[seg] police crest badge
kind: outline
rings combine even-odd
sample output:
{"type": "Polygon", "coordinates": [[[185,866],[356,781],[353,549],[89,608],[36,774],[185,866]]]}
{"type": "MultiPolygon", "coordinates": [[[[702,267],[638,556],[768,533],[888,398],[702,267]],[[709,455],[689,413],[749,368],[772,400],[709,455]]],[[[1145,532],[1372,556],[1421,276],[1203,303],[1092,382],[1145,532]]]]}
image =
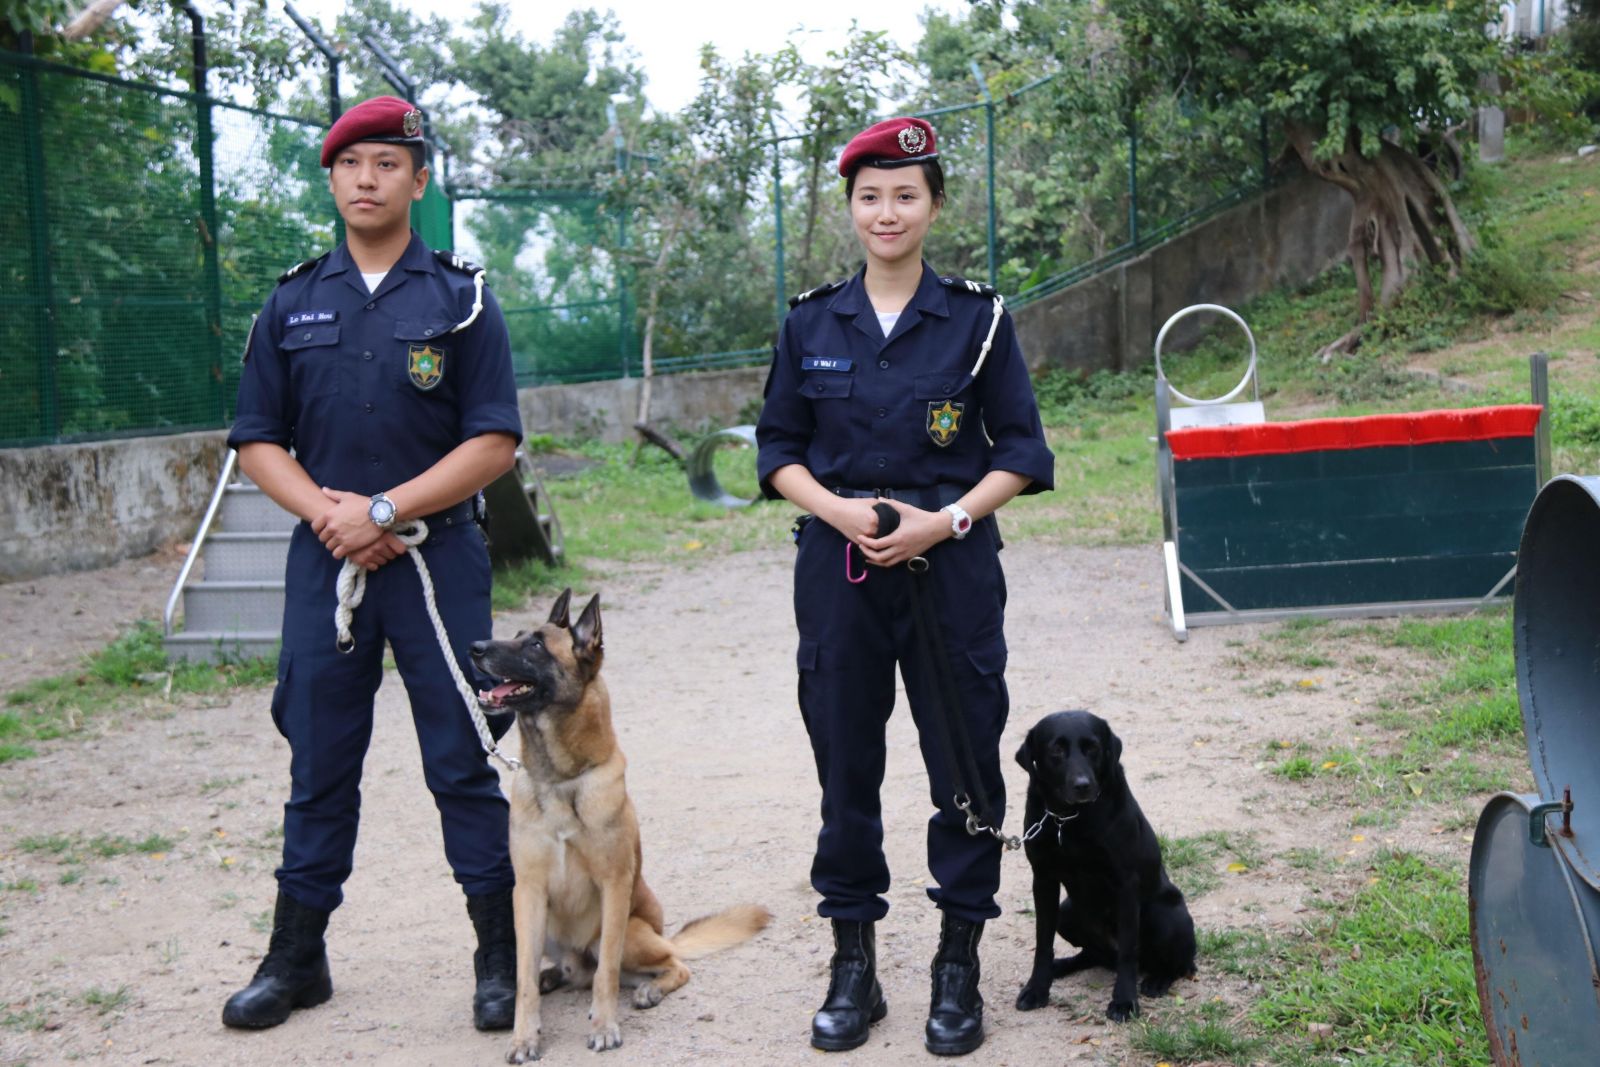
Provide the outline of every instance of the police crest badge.
{"type": "Polygon", "coordinates": [[[926,428],[931,439],[940,447],[945,447],[955,440],[960,430],[960,426],[965,404],[945,400],[943,401],[929,401],[928,406],[928,418],[926,428]]]}
{"type": "Polygon", "coordinates": [[[408,372],[412,384],[420,390],[427,391],[433,389],[442,379],[444,368],[445,351],[428,345],[410,345],[409,350],[408,372]]]}

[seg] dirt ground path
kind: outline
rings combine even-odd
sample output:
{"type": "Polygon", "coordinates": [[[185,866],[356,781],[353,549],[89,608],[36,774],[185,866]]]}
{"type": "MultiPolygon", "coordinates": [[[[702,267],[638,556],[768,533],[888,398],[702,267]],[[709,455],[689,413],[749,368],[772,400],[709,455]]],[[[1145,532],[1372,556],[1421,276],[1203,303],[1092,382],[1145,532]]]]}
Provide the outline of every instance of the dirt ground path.
{"type": "MultiPolygon", "coordinates": [[[[400,685],[392,676],[382,688],[364,785],[364,818],[354,874],[328,932],[336,997],[267,1033],[231,1033],[218,1022],[222,999],[248,977],[265,947],[288,752],[267,718],[268,691],[250,691],[225,704],[153,707],[98,719],[95,736],[43,745],[40,757],[0,767],[0,1063],[253,1064],[484,1064],[500,1062],[508,1038],[470,1028],[471,928],[443,855],[400,685]],[[143,841],[155,833],[173,840],[164,852],[98,856],[90,845],[97,834],[143,841]],[[51,854],[36,842],[60,834],[68,851],[51,854]]],[[[604,588],[607,677],[644,833],[645,873],[673,924],[739,900],[766,903],[777,918],[755,941],[697,964],[692,982],[650,1012],[623,1009],[624,1045],[607,1064],[825,1063],[806,1043],[810,1015],[825,988],[830,939],[807,879],[819,794],[796,704],[788,548],[746,552],[689,569],[630,566],[604,588]]],[[[1265,861],[1191,902],[1199,926],[1292,928],[1302,922],[1310,877],[1275,858],[1294,846],[1321,847],[1344,861],[1335,878],[1360,879],[1363,853],[1384,843],[1351,844],[1347,813],[1306,804],[1304,794],[1267,773],[1261,760],[1273,740],[1326,738],[1343,729],[1390,679],[1380,667],[1328,668],[1301,688],[1247,684],[1235,663],[1257,632],[1251,627],[1198,631],[1187,644],[1174,643],[1160,617],[1159,556],[1154,549],[1079,549],[1020,544],[1008,547],[1011,720],[1004,742],[1008,757],[1040,714],[1085,706],[1109,718],[1125,741],[1124,764],[1144,808],[1161,834],[1253,833],[1265,861]]],[[[880,969],[891,1011],[862,1050],[825,1059],[836,1064],[931,1063],[920,1042],[937,916],[925,896],[924,823],[930,808],[914,730],[902,703],[891,723],[884,811],[893,881],[890,916],[880,927],[880,969]]],[[[1011,1004],[1028,969],[1032,939],[1027,862],[1005,857],[1000,919],[988,925],[982,954],[989,1040],[973,1062],[1014,1065],[1147,1063],[1103,1017],[1110,975],[1096,972],[1056,982],[1050,1007],[1024,1015],[1011,1004]]],[[[5,680],[62,669],[66,635],[91,648],[132,618],[157,614],[171,576],[156,560],[0,589],[0,614],[14,638],[5,680]],[[62,614],[61,597],[75,598],[82,615],[62,614]]],[[[566,991],[545,1000],[546,1063],[586,1062],[586,995],[566,991]]],[[[1234,980],[1204,973],[1176,988],[1187,999],[1248,995],[1234,980]]],[[[1025,781],[1007,758],[1012,831],[1018,830],[1025,781]]],[[[1403,844],[1464,850],[1412,828],[1403,844]]],[[[528,620],[498,618],[502,637],[528,620]]]]}

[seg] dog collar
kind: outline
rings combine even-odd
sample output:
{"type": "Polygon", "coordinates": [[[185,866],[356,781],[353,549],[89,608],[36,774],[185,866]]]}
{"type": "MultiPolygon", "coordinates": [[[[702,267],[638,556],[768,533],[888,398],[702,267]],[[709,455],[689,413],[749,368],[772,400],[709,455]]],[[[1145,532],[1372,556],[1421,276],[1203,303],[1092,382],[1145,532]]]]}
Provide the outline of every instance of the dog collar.
{"type": "Polygon", "coordinates": [[[1074,811],[1066,815],[1057,814],[1045,806],[1045,814],[1034,824],[1025,831],[1022,839],[1025,843],[1037,836],[1042,829],[1047,819],[1053,819],[1059,828],[1066,822],[1078,817],[1079,812],[1074,811]]]}

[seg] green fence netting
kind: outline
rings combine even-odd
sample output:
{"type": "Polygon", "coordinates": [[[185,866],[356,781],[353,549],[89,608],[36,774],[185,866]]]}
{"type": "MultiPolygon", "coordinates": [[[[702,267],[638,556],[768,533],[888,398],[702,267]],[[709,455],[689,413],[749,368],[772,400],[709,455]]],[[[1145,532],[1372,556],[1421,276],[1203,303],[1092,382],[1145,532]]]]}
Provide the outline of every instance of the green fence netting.
{"type": "Polygon", "coordinates": [[[279,271],[332,240],[331,207],[317,157],[320,127],[177,92],[52,66],[24,56],[0,55],[0,151],[21,164],[21,179],[0,192],[0,211],[19,223],[0,293],[7,358],[0,361],[0,445],[25,445],[223,426],[232,416],[239,359],[252,317],[279,271]]]}
{"type": "MultiPolygon", "coordinates": [[[[0,190],[0,207],[16,236],[1,280],[0,448],[217,427],[231,421],[239,363],[251,319],[282,269],[337,241],[337,219],[318,160],[322,125],[0,52],[0,150],[19,165],[21,179],[0,190]]],[[[1048,76],[998,98],[923,111],[936,123],[950,198],[926,251],[939,270],[997,283],[1016,308],[1130,256],[1263,188],[1272,172],[1259,119],[1241,118],[1235,128],[1201,124],[1177,98],[1142,101],[1122,115],[1083,116],[1065,105],[1048,76]]],[[[637,376],[651,284],[648,211],[607,208],[605,180],[661,163],[619,147],[614,160],[597,156],[593,170],[553,176],[543,187],[471,189],[448,185],[443,158],[412,222],[432,248],[467,246],[480,253],[507,321],[519,385],[532,385],[637,376]]],[[[662,270],[653,330],[653,367],[661,373],[763,363],[787,295],[852,272],[860,259],[833,164],[852,130],[813,130],[769,142],[773,167],[734,240],[712,255],[685,254],[662,270]]]]}

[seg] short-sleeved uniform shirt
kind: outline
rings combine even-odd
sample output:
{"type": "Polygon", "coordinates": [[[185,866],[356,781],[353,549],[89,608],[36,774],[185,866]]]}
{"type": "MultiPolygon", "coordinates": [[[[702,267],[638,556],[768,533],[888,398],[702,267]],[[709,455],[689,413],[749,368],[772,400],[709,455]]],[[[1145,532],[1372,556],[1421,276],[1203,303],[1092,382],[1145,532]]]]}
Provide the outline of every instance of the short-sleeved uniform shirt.
{"type": "Polygon", "coordinates": [[[758,473],[764,493],[772,499],[771,474],[785,465],[802,463],[825,488],[921,488],[943,483],[971,487],[991,470],[1008,470],[1031,478],[1025,494],[1053,488],[1053,455],[1047,445],[1028,373],[1009,314],[1003,313],[977,379],[970,377],[994,317],[994,299],[959,279],[940,278],[925,262],[919,287],[886,338],[859,272],[841,287],[819,293],[790,310],[780,331],[758,428],[758,473]]]}
{"type": "Polygon", "coordinates": [[[265,440],[293,450],[301,465],[318,485],[368,495],[393,488],[424,472],[463,441],[487,432],[522,437],[507,331],[499,307],[486,289],[477,319],[457,333],[451,329],[472,315],[476,289],[471,274],[445,264],[413,232],[409,246],[375,291],[370,291],[344,244],[280,284],[266,301],[250,338],[229,446],[265,440]]]}

